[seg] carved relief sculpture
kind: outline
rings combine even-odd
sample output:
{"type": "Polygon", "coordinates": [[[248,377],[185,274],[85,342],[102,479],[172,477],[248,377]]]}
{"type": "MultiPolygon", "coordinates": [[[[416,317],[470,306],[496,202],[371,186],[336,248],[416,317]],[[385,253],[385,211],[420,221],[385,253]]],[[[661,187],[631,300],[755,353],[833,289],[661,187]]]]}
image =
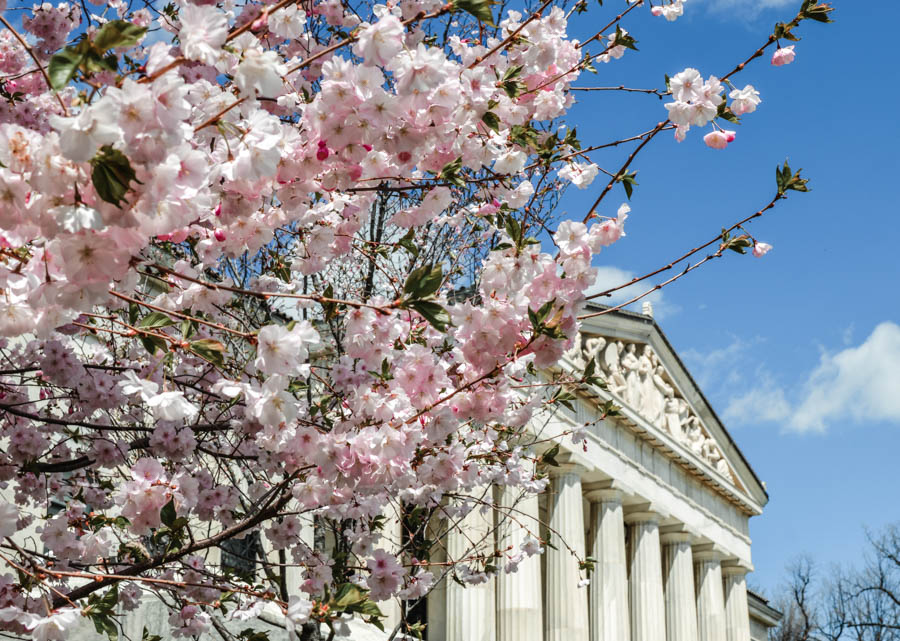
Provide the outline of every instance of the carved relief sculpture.
{"type": "Polygon", "coordinates": [[[587,336],[580,334],[575,338],[572,348],[566,354],[578,370],[583,370],[589,361],[594,361],[598,373],[605,377],[609,391],[650,423],[665,431],[722,475],[730,479],[730,469],[720,449],[706,431],[686,400],[681,397],[674,383],[651,346],[617,340],[597,335],[587,336]]]}

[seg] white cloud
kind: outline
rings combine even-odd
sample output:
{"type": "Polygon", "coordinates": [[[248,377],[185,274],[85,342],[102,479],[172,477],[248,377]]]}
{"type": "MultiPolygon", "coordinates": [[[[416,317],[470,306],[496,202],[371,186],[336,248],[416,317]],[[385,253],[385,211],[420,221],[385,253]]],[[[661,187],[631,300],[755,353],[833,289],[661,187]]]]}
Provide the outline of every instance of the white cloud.
{"type": "Polygon", "coordinates": [[[750,424],[762,422],[782,423],[791,416],[792,408],[785,395],[784,390],[768,372],[760,371],[758,378],[759,383],[744,394],[732,398],[723,413],[723,417],[727,424],[750,424]]]}
{"type": "MultiPolygon", "coordinates": [[[[754,18],[767,9],[780,9],[798,4],[797,0],[701,0],[701,2],[694,3],[696,6],[703,5],[707,6],[712,12],[720,14],[730,14],[734,17],[745,18],[754,18]]],[[[685,7],[686,14],[689,7],[685,7]]]]}
{"type": "MultiPolygon", "coordinates": [[[[598,293],[631,281],[637,275],[633,272],[609,266],[597,267],[598,274],[593,286],[587,290],[587,295],[598,293]]],[[[649,301],[653,307],[653,314],[656,319],[661,319],[678,311],[678,307],[669,303],[664,299],[662,290],[656,290],[624,309],[640,312],[644,301],[649,301]]],[[[601,297],[593,300],[598,303],[613,306],[618,305],[639,295],[653,287],[655,283],[646,281],[641,282],[616,291],[608,297],[601,297]]]]}
{"type": "Polygon", "coordinates": [[[900,326],[892,322],[883,322],[859,345],[832,352],[823,352],[818,366],[793,385],[787,385],[762,363],[748,370],[746,364],[763,352],[756,346],[762,339],[747,341],[736,337],[728,346],[706,353],[686,349],[683,355],[702,387],[724,402],[723,419],[730,425],[757,425],[763,423],[774,423],[796,432],[822,432],[831,426],[869,422],[887,422],[900,424],[900,326]]]}
{"type": "Polygon", "coordinates": [[[882,322],[860,346],[848,348],[834,354],[824,354],[819,365],[809,377],[804,387],[802,399],[792,414],[789,428],[801,431],[815,430],[822,431],[828,425],[843,421],[858,423],[864,421],[883,421],[900,423],[900,326],[891,322],[882,322]]]}

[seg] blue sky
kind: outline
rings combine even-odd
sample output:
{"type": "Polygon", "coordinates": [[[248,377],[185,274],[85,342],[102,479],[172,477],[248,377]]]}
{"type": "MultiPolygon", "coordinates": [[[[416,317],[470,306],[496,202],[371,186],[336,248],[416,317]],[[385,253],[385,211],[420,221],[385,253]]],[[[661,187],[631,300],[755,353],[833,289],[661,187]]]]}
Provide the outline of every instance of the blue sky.
{"type": "MultiPolygon", "coordinates": [[[[697,128],[679,145],[667,131],[651,144],[632,166],[639,171],[626,238],[599,257],[603,281],[616,285],[624,274],[646,274],[766,204],[774,191],[774,167],[786,158],[810,179],[811,193],[794,195],[748,229],[775,248],[762,259],[734,254],[713,262],[662,291],[654,300],[655,315],[762,480],[766,480],[771,498],[764,515],[751,521],[756,570],[750,584],[774,594],[787,561],[807,552],[823,567],[857,561],[865,544],[865,530],[899,520],[897,468],[900,434],[900,268],[895,254],[899,126],[891,114],[898,97],[893,27],[882,2],[835,1],[834,24],[803,23],[795,63],[778,69],[760,58],[734,79],[737,85],[754,84],[764,99],[756,113],[747,115],[726,152],[707,149],[697,128]]],[[[689,0],[683,18],[671,25],[642,11],[624,26],[637,38],[639,50],[580,78],[576,86],[662,87],[664,78],[692,65],[705,75],[723,75],[764,41],[776,21],[791,19],[801,0],[689,0]]],[[[649,95],[580,92],[570,118],[585,146],[643,132],[667,116],[659,100],[649,95]]],[[[604,184],[602,175],[586,191],[568,190],[560,206],[570,217],[581,219],[604,184]]],[[[573,31],[585,39],[625,3],[611,2],[574,18],[573,31]]],[[[625,149],[591,156],[601,166],[615,173],[629,151],[625,149]]],[[[625,196],[619,187],[604,203],[602,214],[612,215],[625,196]]]]}

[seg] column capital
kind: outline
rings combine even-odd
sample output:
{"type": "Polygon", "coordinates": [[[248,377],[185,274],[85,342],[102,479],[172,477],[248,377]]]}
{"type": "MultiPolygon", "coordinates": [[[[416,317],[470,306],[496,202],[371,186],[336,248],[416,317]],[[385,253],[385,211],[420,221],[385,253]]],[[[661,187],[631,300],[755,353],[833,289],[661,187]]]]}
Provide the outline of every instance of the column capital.
{"type": "Polygon", "coordinates": [[[630,524],[651,522],[657,524],[661,518],[660,514],[654,511],[647,510],[645,511],[637,511],[627,512],[624,517],[625,523],[630,524]]]}
{"type": "Polygon", "coordinates": [[[661,533],[660,540],[663,545],[678,543],[693,543],[694,537],[691,533],[683,531],[677,531],[675,532],[669,532],[661,533]]]}
{"type": "Polygon", "coordinates": [[[717,561],[721,562],[727,555],[717,546],[715,544],[707,543],[708,544],[695,545],[692,549],[693,558],[695,562],[710,561],[717,561]]]}
{"type": "Polygon", "coordinates": [[[742,561],[735,562],[730,562],[727,564],[723,564],[721,568],[723,575],[734,575],[741,576],[745,575],[753,570],[753,566],[742,561]]]}
{"type": "Polygon", "coordinates": [[[584,495],[591,503],[613,502],[622,503],[627,489],[620,481],[613,479],[609,480],[583,485],[584,495]]]}
{"type": "Polygon", "coordinates": [[[588,468],[579,463],[571,461],[560,461],[559,465],[547,468],[548,473],[551,478],[556,478],[568,475],[575,475],[579,477],[583,477],[588,472],[588,468]]]}

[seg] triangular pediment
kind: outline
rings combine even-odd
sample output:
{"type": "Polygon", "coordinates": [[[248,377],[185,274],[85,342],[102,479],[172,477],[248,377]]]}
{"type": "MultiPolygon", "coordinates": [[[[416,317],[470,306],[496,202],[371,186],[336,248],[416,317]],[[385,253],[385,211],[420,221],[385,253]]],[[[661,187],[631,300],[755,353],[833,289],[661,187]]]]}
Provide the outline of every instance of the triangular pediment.
{"type": "Polygon", "coordinates": [[[606,381],[605,394],[623,408],[623,413],[660,437],[660,441],[672,444],[678,455],[698,465],[715,478],[722,479],[761,506],[767,502],[765,490],[663,334],[651,317],[627,312],[616,312],[584,320],[577,342],[562,359],[573,372],[583,372],[591,361],[596,376],[606,381]]]}

